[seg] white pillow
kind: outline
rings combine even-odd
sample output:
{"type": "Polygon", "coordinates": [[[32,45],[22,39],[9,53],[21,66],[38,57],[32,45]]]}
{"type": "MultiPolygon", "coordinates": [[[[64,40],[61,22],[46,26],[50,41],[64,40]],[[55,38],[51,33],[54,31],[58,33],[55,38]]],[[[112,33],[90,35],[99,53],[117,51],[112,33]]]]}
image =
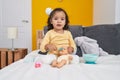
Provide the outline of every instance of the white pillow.
{"type": "Polygon", "coordinates": [[[33,51],[27,54],[23,60],[23,62],[27,63],[34,62],[36,57],[40,55],[38,53],[39,51],[40,50],[37,50],[33,51]]]}
{"type": "Polygon", "coordinates": [[[56,57],[56,56],[52,54],[49,54],[45,55],[40,55],[36,57],[35,62],[40,62],[44,64],[51,64],[54,59],[55,61],[56,57]]]}

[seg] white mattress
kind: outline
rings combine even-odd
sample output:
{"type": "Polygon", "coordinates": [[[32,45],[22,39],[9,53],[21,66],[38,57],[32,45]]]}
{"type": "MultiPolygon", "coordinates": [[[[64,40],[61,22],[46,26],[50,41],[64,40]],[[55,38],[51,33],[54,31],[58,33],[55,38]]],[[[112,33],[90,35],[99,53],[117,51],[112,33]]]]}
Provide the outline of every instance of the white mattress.
{"type": "MultiPolygon", "coordinates": [[[[98,58],[97,63],[98,64],[86,64],[82,62],[82,57],[81,59],[80,57],[81,61],[79,64],[74,64],[66,65],[63,67],[59,69],[58,68],[54,68],[49,65],[45,64],[42,64],[40,68],[35,68],[35,62],[26,63],[25,64],[24,59],[22,59],[4,68],[0,70],[0,80],[120,80],[120,55],[114,56],[116,55],[110,55],[106,56],[102,56],[98,58]]],[[[34,52],[32,53],[30,54],[32,54],[36,53],[34,52]]]]}

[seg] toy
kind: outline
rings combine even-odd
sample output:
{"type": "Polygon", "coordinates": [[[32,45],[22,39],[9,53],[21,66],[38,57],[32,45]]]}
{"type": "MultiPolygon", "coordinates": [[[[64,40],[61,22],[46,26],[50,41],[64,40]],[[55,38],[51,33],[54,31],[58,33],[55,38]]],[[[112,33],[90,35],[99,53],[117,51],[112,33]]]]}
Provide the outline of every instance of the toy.
{"type": "Polygon", "coordinates": [[[40,62],[36,62],[35,64],[35,68],[40,68],[41,67],[41,63],[40,62]]]}
{"type": "Polygon", "coordinates": [[[68,52],[68,51],[67,47],[62,47],[58,49],[58,56],[57,60],[54,60],[51,65],[54,67],[60,68],[65,65],[70,63],[72,59],[72,57],[68,52]]]}
{"type": "Polygon", "coordinates": [[[86,64],[96,64],[96,61],[98,57],[98,54],[83,54],[83,59],[84,59],[86,64]]]}

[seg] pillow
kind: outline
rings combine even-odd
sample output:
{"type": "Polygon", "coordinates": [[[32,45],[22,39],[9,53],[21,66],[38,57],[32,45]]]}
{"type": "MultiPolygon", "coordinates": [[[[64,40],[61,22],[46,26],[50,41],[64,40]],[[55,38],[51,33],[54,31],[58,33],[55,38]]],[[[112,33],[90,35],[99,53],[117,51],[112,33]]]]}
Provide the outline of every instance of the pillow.
{"type": "MultiPolygon", "coordinates": [[[[71,25],[70,24],[69,29],[73,37],[73,39],[76,37],[82,36],[83,34],[83,29],[81,25],[71,25]]],[[[48,27],[46,25],[44,28],[44,34],[46,34],[48,30],[48,27]]]]}
{"type": "Polygon", "coordinates": [[[24,57],[23,62],[26,63],[30,63],[34,62],[37,56],[39,56],[38,51],[39,53],[39,50],[35,50],[31,52],[24,57]]]}
{"type": "Polygon", "coordinates": [[[24,63],[30,63],[34,62],[36,57],[34,56],[26,56],[23,60],[24,63]]]}
{"type": "Polygon", "coordinates": [[[53,60],[56,60],[56,56],[52,54],[43,55],[39,54],[40,55],[36,57],[35,62],[39,62],[45,64],[51,64],[53,60]]]}
{"type": "Polygon", "coordinates": [[[46,34],[48,30],[48,27],[46,26],[44,26],[44,34],[46,34]]]}
{"type": "Polygon", "coordinates": [[[120,24],[105,24],[103,25],[97,25],[86,27],[84,29],[84,35],[86,36],[94,39],[97,40],[98,43],[101,48],[106,51],[110,54],[117,54],[115,55],[120,54],[120,49],[119,51],[120,47],[120,24]]]}
{"type": "MultiPolygon", "coordinates": [[[[83,27],[80,25],[71,25],[69,28],[70,31],[73,37],[74,40],[76,38],[74,37],[79,37],[83,35],[83,27]]],[[[76,45],[77,49],[76,55],[77,55],[81,57],[82,56],[82,52],[80,47],[76,45]]]]}
{"type": "Polygon", "coordinates": [[[82,26],[78,25],[71,25],[69,28],[70,31],[73,37],[74,40],[75,37],[79,37],[83,35],[83,30],[82,26]]]}

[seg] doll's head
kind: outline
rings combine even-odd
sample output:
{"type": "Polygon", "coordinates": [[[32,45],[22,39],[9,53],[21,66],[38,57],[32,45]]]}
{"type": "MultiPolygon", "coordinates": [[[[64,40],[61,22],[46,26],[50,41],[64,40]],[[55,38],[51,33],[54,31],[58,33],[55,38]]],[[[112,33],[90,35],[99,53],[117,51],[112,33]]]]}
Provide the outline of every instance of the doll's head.
{"type": "Polygon", "coordinates": [[[69,54],[68,53],[68,51],[67,47],[62,47],[57,50],[51,51],[48,53],[53,54],[54,54],[58,56],[65,55],[69,54]]]}
{"type": "Polygon", "coordinates": [[[62,55],[67,55],[68,54],[68,50],[67,47],[63,47],[59,48],[59,56],[62,55]]]}

